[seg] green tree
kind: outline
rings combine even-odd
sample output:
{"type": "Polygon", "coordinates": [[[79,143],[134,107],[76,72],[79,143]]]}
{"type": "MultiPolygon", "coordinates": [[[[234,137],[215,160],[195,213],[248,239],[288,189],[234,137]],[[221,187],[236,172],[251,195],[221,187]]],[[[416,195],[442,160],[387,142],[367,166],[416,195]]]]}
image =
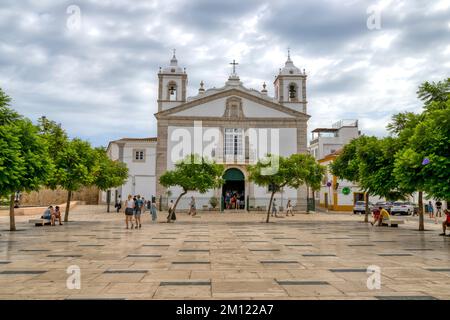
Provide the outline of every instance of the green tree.
{"type": "Polygon", "coordinates": [[[110,212],[110,189],[120,186],[124,184],[128,177],[128,169],[125,163],[118,161],[111,160],[107,155],[104,148],[96,148],[95,150],[96,154],[97,168],[94,179],[94,184],[101,190],[107,192],[107,212],[110,212]]]}
{"type": "MultiPolygon", "coordinates": [[[[360,147],[367,143],[367,136],[362,136],[352,140],[346,145],[344,147],[338,157],[329,165],[331,173],[340,179],[344,179],[350,181],[359,185],[361,184],[360,172],[361,160],[358,155],[358,151],[360,147]]],[[[369,221],[368,217],[369,215],[369,195],[366,191],[365,196],[365,222],[369,221]]]]}
{"type": "Polygon", "coordinates": [[[38,123],[39,131],[40,135],[47,141],[49,154],[52,158],[56,156],[59,152],[65,148],[69,141],[68,135],[62,127],[54,121],[47,119],[44,115],[38,119],[38,123]]]}
{"type": "Polygon", "coordinates": [[[426,119],[417,125],[409,139],[406,147],[396,156],[394,172],[401,186],[406,187],[411,187],[418,191],[419,195],[418,199],[419,211],[419,230],[424,231],[423,202],[423,191],[432,197],[449,201],[450,199],[450,187],[448,183],[450,180],[450,153],[449,149],[450,135],[450,102],[449,107],[443,110],[435,110],[427,115],[426,119]]]}
{"type": "Polygon", "coordinates": [[[274,195],[285,187],[292,180],[293,174],[291,166],[286,157],[272,155],[268,154],[265,158],[258,160],[256,164],[247,166],[247,168],[249,175],[249,180],[260,186],[262,186],[271,189],[271,195],[267,212],[266,223],[269,223],[270,217],[270,211],[272,206],[274,195]]]}
{"type": "Polygon", "coordinates": [[[96,158],[97,158],[96,153],[88,142],[78,139],[74,139],[67,143],[65,147],[57,152],[54,158],[55,172],[52,178],[49,182],[49,186],[54,189],[59,186],[68,192],[67,201],[65,212],[64,221],[68,223],[71,197],[73,192],[78,190],[84,186],[89,186],[93,184],[95,180],[95,176],[98,169],[96,158]]]}
{"type": "Polygon", "coordinates": [[[47,152],[47,146],[45,140],[39,136],[37,127],[32,124],[30,120],[22,117],[6,106],[10,99],[0,90],[0,108],[3,113],[0,119],[0,196],[8,196],[10,199],[10,231],[16,231],[14,208],[15,193],[17,192],[38,190],[47,180],[53,168],[47,152]]]}
{"type": "Polygon", "coordinates": [[[330,166],[332,173],[339,178],[348,180],[357,183],[365,193],[365,222],[369,221],[369,195],[383,197],[389,200],[396,200],[404,197],[408,194],[414,191],[410,188],[400,188],[394,172],[394,156],[398,151],[402,149],[402,144],[399,139],[391,137],[380,139],[373,137],[362,136],[353,140],[347,145],[345,145],[342,152],[330,166]]]}
{"type": "Polygon", "coordinates": [[[427,81],[420,85],[417,94],[419,99],[423,101],[425,110],[428,111],[432,111],[440,108],[441,103],[444,103],[449,100],[450,90],[450,78],[445,79],[445,80],[437,82],[431,82],[431,83],[427,81]]]}
{"type": "MultiPolygon", "coordinates": [[[[307,199],[309,199],[309,189],[313,190],[312,191],[312,200],[315,201],[315,192],[320,190],[321,185],[325,172],[325,167],[316,162],[315,158],[309,154],[305,155],[291,155],[293,161],[297,162],[297,165],[303,165],[303,168],[307,170],[304,173],[304,182],[307,187],[307,199]]],[[[309,206],[307,206],[307,212],[309,212],[309,206]]]]}
{"type": "Polygon", "coordinates": [[[175,170],[166,171],[159,179],[161,185],[167,188],[174,186],[178,186],[182,188],[182,191],[176,200],[172,213],[168,217],[167,221],[172,222],[172,215],[175,211],[180,200],[188,191],[196,191],[202,193],[204,193],[211,189],[220,187],[223,183],[222,177],[224,170],[224,166],[208,160],[197,155],[189,155],[184,159],[175,164],[175,170]]]}
{"type": "Polygon", "coordinates": [[[412,112],[402,112],[404,113],[399,113],[392,116],[391,121],[386,127],[389,132],[394,136],[398,136],[404,142],[411,134],[415,127],[419,123],[423,120],[423,116],[420,114],[416,114],[412,112]]]}
{"type": "Polygon", "coordinates": [[[11,100],[11,99],[0,87],[0,125],[5,125],[10,124],[18,120],[20,120],[24,118],[14,110],[10,108],[9,108],[11,100]]]}
{"type": "Polygon", "coordinates": [[[316,186],[316,179],[321,177],[323,174],[323,168],[315,163],[313,159],[310,155],[302,154],[294,154],[289,157],[285,157],[272,155],[268,154],[265,158],[261,159],[254,165],[249,165],[247,169],[249,173],[249,180],[260,186],[269,187],[271,188],[271,195],[267,212],[266,223],[270,222],[270,211],[272,206],[274,195],[285,187],[289,187],[297,189],[302,185],[308,182],[316,186]],[[307,177],[313,173],[317,176],[314,177],[307,177]]]}

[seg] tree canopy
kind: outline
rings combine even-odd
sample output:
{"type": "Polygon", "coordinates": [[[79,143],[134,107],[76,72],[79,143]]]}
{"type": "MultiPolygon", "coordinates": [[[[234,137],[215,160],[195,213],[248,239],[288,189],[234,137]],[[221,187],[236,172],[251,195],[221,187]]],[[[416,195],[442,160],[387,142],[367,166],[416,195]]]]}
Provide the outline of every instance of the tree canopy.
{"type": "Polygon", "coordinates": [[[105,191],[111,188],[120,186],[124,184],[128,177],[128,169],[125,163],[119,161],[115,161],[109,158],[105,152],[104,148],[97,148],[95,149],[97,160],[97,169],[94,175],[94,183],[100,190],[105,191]]]}
{"type": "Polygon", "coordinates": [[[15,231],[14,204],[14,193],[20,191],[31,191],[38,190],[42,185],[46,183],[52,173],[53,167],[51,160],[48,156],[46,141],[38,133],[38,128],[32,124],[30,120],[24,118],[8,107],[11,100],[0,88],[0,106],[1,112],[0,123],[0,196],[10,196],[10,230],[15,231]]]}
{"type": "Polygon", "coordinates": [[[304,154],[294,154],[288,157],[269,155],[265,158],[261,159],[255,164],[247,167],[249,174],[249,180],[260,186],[271,187],[272,191],[267,213],[266,223],[270,220],[270,211],[273,201],[274,194],[285,187],[290,187],[296,189],[305,184],[309,184],[314,188],[319,188],[324,172],[324,168],[315,162],[314,158],[310,155],[304,154]]]}
{"type": "MultiPolygon", "coordinates": [[[[224,170],[224,166],[216,163],[208,159],[192,154],[183,159],[175,164],[175,169],[167,171],[159,178],[160,184],[167,188],[174,186],[179,186],[183,190],[176,200],[172,214],[175,210],[181,197],[190,191],[196,191],[202,193],[204,193],[211,189],[220,187],[223,183],[222,177],[224,170]]],[[[168,222],[171,222],[171,216],[168,217],[168,222]]]]}

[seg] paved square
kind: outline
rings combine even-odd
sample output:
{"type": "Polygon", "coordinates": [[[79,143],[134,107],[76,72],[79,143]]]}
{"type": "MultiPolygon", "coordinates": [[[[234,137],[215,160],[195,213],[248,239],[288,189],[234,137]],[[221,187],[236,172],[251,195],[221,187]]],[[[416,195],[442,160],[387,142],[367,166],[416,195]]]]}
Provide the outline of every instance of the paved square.
{"type": "Polygon", "coordinates": [[[264,215],[253,213],[201,213],[199,218],[193,218],[181,213],[177,215],[178,221],[173,224],[162,223],[166,214],[159,213],[160,223],[152,224],[148,212],[143,215],[143,227],[139,230],[125,230],[123,213],[105,213],[103,206],[80,206],[71,214],[72,222],[63,226],[34,227],[26,222],[33,217],[17,217],[19,232],[8,233],[8,217],[0,217],[1,228],[0,243],[0,299],[244,299],[450,299],[450,238],[439,236],[439,226],[427,221],[425,232],[417,232],[417,218],[412,218],[399,228],[375,227],[362,223],[362,217],[347,214],[298,214],[294,217],[273,219],[271,224],[263,223],[264,215]],[[374,265],[381,269],[381,289],[371,290],[367,288],[367,268],[374,265]],[[81,289],[68,289],[66,283],[69,276],[66,269],[71,266],[79,266],[81,273],[81,289]]]}

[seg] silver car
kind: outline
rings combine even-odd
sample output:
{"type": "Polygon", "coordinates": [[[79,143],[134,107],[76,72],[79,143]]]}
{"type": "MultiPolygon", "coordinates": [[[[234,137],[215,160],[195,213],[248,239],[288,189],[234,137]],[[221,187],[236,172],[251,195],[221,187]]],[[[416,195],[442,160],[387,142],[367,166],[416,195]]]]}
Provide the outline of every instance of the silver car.
{"type": "MultiPolygon", "coordinates": [[[[356,201],[353,208],[353,213],[355,214],[359,213],[360,214],[365,214],[365,202],[363,201],[356,201]]],[[[369,210],[370,212],[373,208],[373,205],[370,201],[369,203],[369,210]]]]}

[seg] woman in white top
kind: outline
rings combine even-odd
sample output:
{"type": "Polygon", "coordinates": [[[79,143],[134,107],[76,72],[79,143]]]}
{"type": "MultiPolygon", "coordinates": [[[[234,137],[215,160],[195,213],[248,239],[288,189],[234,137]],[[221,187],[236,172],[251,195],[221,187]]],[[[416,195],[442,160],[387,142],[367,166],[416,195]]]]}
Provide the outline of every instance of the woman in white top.
{"type": "Polygon", "coordinates": [[[129,195],[127,200],[125,202],[125,215],[126,229],[128,229],[129,228],[128,223],[130,220],[131,224],[131,229],[133,229],[133,218],[135,203],[133,200],[131,195],[129,195]]]}
{"type": "Polygon", "coordinates": [[[293,217],[294,216],[293,212],[293,208],[291,202],[291,200],[288,200],[286,208],[286,215],[287,217],[290,213],[293,217]]]}

